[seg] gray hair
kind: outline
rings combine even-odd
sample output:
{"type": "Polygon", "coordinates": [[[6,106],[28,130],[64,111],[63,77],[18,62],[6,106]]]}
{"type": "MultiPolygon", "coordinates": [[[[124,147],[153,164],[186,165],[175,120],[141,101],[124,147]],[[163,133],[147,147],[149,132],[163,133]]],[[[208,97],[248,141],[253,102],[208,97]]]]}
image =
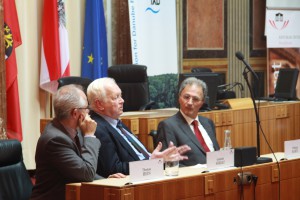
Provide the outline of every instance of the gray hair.
{"type": "Polygon", "coordinates": [[[72,109],[77,108],[83,107],[86,103],[86,99],[81,95],[81,92],[84,93],[82,87],[78,86],[79,85],[69,84],[71,85],[66,85],[59,88],[57,92],[55,94],[53,99],[53,103],[55,115],[55,117],[59,120],[70,118],[72,109]]]}
{"type": "Polygon", "coordinates": [[[194,77],[188,77],[190,78],[186,78],[181,84],[179,90],[179,96],[180,96],[182,92],[187,85],[191,85],[189,86],[195,85],[202,88],[203,92],[203,99],[201,100],[205,100],[205,99],[207,95],[207,91],[208,91],[206,83],[203,81],[194,77]]]}
{"type": "Polygon", "coordinates": [[[88,100],[90,104],[90,107],[93,111],[95,108],[95,102],[97,99],[101,101],[105,101],[106,99],[107,94],[106,93],[105,87],[110,84],[116,84],[115,80],[113,78],[107,77],[103,77],[105,78],[100,78],[95,80],[91,83],[89,85],[87,89],[87,94],[88,100]]]}

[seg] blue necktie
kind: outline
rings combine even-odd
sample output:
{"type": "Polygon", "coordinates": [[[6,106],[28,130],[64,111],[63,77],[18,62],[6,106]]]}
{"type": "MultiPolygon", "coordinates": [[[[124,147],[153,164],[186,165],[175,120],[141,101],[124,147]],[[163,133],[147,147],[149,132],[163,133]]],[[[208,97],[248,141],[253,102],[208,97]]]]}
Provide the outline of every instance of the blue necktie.
{"type": "Polygon", "coordinates": [[[144,150],[145,149],[141,147],[124,129],[121,123],[121,121],[118,121],[117,125],[117,129],[118,128],[120,129],[122,133],[134,147],[138,152],[142,153],[145,158],[145,159],[149,159],[149,154],[144,150]]]}

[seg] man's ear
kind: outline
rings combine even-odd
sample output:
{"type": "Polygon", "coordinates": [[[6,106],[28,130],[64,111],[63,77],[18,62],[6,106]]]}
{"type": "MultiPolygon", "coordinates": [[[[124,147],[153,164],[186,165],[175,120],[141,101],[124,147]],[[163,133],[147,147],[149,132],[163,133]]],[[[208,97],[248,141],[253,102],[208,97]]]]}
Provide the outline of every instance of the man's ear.
{"type": "Polygon", "coordinates": [[[73,118],[77,118],[76,117],[78,114],[78,110],[79,109],[75,108],[71,110],[71,115],[73,118]]]}
{"type": "Polygon", "coordinates": [[[97,108],[101,111],[105,110],[104,109],[103,102],[98,99],[96,99],[95,102],[97,108]]]}

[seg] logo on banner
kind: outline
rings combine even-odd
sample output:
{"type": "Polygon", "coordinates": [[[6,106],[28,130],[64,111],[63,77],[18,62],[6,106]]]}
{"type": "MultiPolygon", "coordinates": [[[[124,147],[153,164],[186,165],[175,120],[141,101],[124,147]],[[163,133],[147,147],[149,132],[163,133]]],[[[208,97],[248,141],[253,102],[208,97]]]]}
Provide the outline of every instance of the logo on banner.
{"type": "Polygon", "coordinates": [[[147,7],[145,11],[147,11],[145,12],[149,11],[153,13],[156,14],[161,10],[158,8],[154,8],[155,5],[155,7],[160,5],[160,0],[151,0],[151,7],[147,7]]]}
{"type": "Polygon", "coordinates": [[[275,20],[269,20],[269,22],[273,28],[274,28],[278,30],[282,30],[286,28],[289,23],[289,20],[284,20],[283,14],[281,13],[276,13],[275,16],[275,20]]]}
{"type": "Polygon", "coordinates": [[[5,46],[5,59],[7,59],[11,54],[13,50],[13,44],[14,40],[13,39],[13,35],[9,26],[5,23],[4,24],[4,30],[5,46]]]}

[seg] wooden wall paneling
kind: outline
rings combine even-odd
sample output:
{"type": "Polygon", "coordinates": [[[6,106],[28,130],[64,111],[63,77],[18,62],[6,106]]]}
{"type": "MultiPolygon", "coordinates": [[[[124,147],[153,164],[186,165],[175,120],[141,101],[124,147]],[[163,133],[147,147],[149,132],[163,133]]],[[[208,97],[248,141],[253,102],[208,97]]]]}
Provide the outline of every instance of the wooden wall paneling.
{"type": "Polygon", "coordinates": [[[227,0],[213,0],[209,1],[201,0],[184,0],[183,3],[183,59],[194,58],[226,58],[227,56],[227,0]]]}
{"type": "Polygon", "coordinates": [[[139,121],[138,117],[133,117],[135,118],[128,118],[122,119],[122,121],[131,131],[133,133],[136,135],[140,134],[139,133],[139,121]]]}
{"type": "Polygon", "coordinates": [[[294,127],[295,138],[298,139],[300,139],[300,122],[299,124],[300,120],[300,105],[296,104],[294,106],[295,112],[294,127]]]}
{"type": "Polygon", "coordinates": [[[192,71],[190,70],[195,67],[204,67],[212,69],[213,72],[216,72],[227,73],[228,63],[228,62],[227,58],[196,58],[194,59],[184,59],[183,62],[182,72],[184,73],[188,73],[192,71]]]}
{"type": "Polygon", "coordinates": [[[140,134],[138,136],[141,142],[146,146],[148,151],[151,152],[154,150],[152,135],[151,137],[149,134],[152,130],[157,130],[157,129],[159,122],[167,118],[169,116],[165,116],[166,117],[143,118],[143,117],[139,119],[139,132],[140,134]]]}
{"type": "Polygon", "coordinates": [[[80,200],[80,191],[81,183],[75,183],[73,184],[69,184],[66,188],[66,200],[80,200]]]}
{"type": "Polygon", "coordinates": [[[284,191],[288,191],[290,192],[285,192],[281,194],[281,199],[290,199],[295,200],[299,198],[300,194],[299,186],[300,182],[299,183],[300,177],[300,172],[298,167],[297,169],[297,164],[299,164],[299,160],[298,160],[295,162],[287,161],[280,164],[281,178],[281,190],[284,191]]]}
{"type": "MultiPolygon", "coordinates": [[[[300,105],[297,101],[296,103],[276,104],[266,104],[260,108],[261,126],[270,145],[274,152],[282,152],[285,139],[288,140],[300,139],[300,105]]],[[[223,147],[224,139],[224,130],[228,129],[231,130],[232,147],[249,146],[256,146],[256,121],[253,109],[249,108],[247,109],[239,109],[215,111],[200,113],[200,115],[207,117],[213,120],[215,124],[217,141],[219,142],[220,147],[223,147]],[[222,123],[224,122],[223,118],[226,118],[226,114],[232,113],[233,119],[232,123],[222,123]]],[[[157,130],[158,123],[176,113],[176,111],[167,112],[163,110],[158,110],[153,114],[137,116],[121,117],[124,122],[138,119],[139,132],[138,136],[142,143],[145,145],[149,152],[153,152],[153,142],[152,138],[149,134],[151,130],[157,130]]],[[[262,132],[260,132],[260,140],[261,154],[272,153],[264,138],[262,132]]],[[[45,126],[52,119],[40,119],[41,132],[45,126]]],[[[127,124],[128,128],[133,125],[127,124]]]]}
{"type": "Polygon", "coordinates": [[[150,142],[149,144],[148,135],[151,130],[157,130],[157,124],[158,126],[157,119],[147,118],[140,118],[139,121],[139,128],[140,126],[139,132],[140,134],[138,135],[139,139],[145,146],[149,152],[152,152],[150,148],[152,146],[153,146],[150,142]]]}
{"type": "Polygon", "coordinates": [[[256,123],[254,122],[249,122],[251,123],[238,124],[234,124],[233,127],[233,143],[234,147],[249,146],[256,146],[257,142],[256,141],[256,123]]]}
{"type": "MultiPolygon", "coordinates": [[[[99,188],[95,186],[86,184],[83,183],[80,188],[80,199],[87,199],[91,200],[106,199],[103,197],[109,197],[109,195],[111,192],[105,188],[99,188]]],[[[118,197],[120,196],[114,193],[115,199],[118,197]]],[[[110,198],[105,198],[108,199],[110,198]]],[[[119,192],[118,193],[119,195],[119,192]]]]}
{"type": "Polygon", "coordinates": [[[279,150],[277,149],[278,143],[278,139],[275,132],[276,132],[275,128],[276,120],[274,119],[270,119],[268,120],[264,120],[260,122],[263,132],[260,129],[260,141],[261,147],[260,151],[261,154],[265,154],[269,152],[271,152],[269,146],[268,147],[267,143],[268,142],[270,145],[270,146],[274,152],[277,152],[279,150]],[[265,137],[263,135],[264,133],[265,137]],[[266,142],[265,140],[268,140],[266,142]]]}
{"type": "Polygon", "coordinates": [[[295,137],[293,138],[297,139],[300,139],[300,122],[299,124],[300,120],[300,116],[298,114],[296,117],[295,115],[294,122],[294,129],[295,137]]]}
{"type": "MultiPolygon", "coordinates": [[[[278,141],[286,141],[288,137],[288,135],[292,130],[294,128],[290,127],[289,119],[290,121],[288,110],[288,105],[278,105],[280,106],[276,106],[276,117],[275,126],[276,128],[274,133],[275,133],[278,141]]],[[[278,149],[275,150],[277,151],[284,151],[284,147],[283,142],[282,143],[278,143],[278,149]]]]}
{"type": "Polygon", "coordinates": [[[264,107],[262,107],[263,103],[258,109],[259,109],[259,117],[261,121],[268,119],[273,119],[277,118],[275,116],[275,111],[274,106],[264,107]]]}
{"type": "Polygon", "coordinates": [[[233,119],[236,125],[237,124],[251,122],[255,121],[255,114],[253,109],[243,109],[239,110],[234,110],[233,115],[233,119]]]}
{"type": "Polygon", "coordinates": [[[292,131],[293,127],[290,126],[289,119],[287,118],[279,118],[281,119],[276,119],[276,123],[275,125],[276,129],[275,132],[278,138],[276,139],[279,141],[283,141],[283,142],[278,143],[278,147],[277,151],[284,152],[284,141],[288,140],[290,132],[292,131]]]}
{"type": "Polygon", "coordinates": [[[287,111],[288,119],[287,124],[288,128],[287,133],[287,138],[285,139],[289,140],[293,140],[291,139],[295,138],[295,119],[294,121],[295,117],[295,104],[289,104],[291,105],[287,105],[287,111]]]}
{"type": "Polygon", "coordinates": [[[184,181],[171,181],[163,185],[163,198],[164,200],[175,199],[186,199],[194,197],[198,197],[199,200],[203,199],[204,193],[204,177],[202,176],[198,178],[197,179],[188,177],[183,180],[184,181]]]}
{"type": "Polygon", "coordinates": [[[265,26],[264,28],[265,23],[261,23],[265,21],[266,1],[267,0],[250,0],[250,16],[251,14],[250,21],[250,35],[249,33],[250,39],[250,57],[265,57],[266,55],[266,35],[265,37],[264,32],[265,26]]]}
{"type": "MultiPolygon", "coordinates": [[[[163,190],[164,190],[163,184],[149,184],[151,185],[147,185],[136,188],[134,188],[134,199],[140,199],[151,200],[164,199],[166,198],[162,198],[162,194],[164,194],[163,190]],[[144,192],[147,191],[147,193],[144,192]]],[[[170,191],[170,196],[173,196],[174,194],[174,189],[171,193],[170,191]]]]}
{"type": "Polygon", "coordinates": [[[232,147],[234,142],[232,141],[235,136],[235,133],[233,133],[233,129],[231,125],[226,125],[228,126],[222,126],[216,127],[216,136],[218,143],[221,149],[222,148],[224,147],[225,136],[224,133],[225,130],[230,130],[231,132],[231,137],[232,147]]]}
{"type": "MultiPolygon", "coordinates": [[[[279,200],[279,179],[273,178],[278,176],[277,163],[267,163],[265,164],[248,166],[240,168],[203,174],[195,168],[181,168],[179,173],[183,173],[187,170],[195,170],[195,173],[189,174],[189,176],[183,176],[176,178],[165,178],[164,180],[135,184],[128,186],[124,186],[119,183],[113,184],[108,180],[102,180],[91,183],[82,183],[81,190],[81,200],[109,199],[114,200],[131,200],[135,199],[152,200],[160,199],[165,200],[183,199],[188,200],[218,200],[259,199],[266,199],[279,200]],[[253,182],[248,185],[239,186],[236,182],[238,173],[247,172],[259,177],[255,188],[253,182]]],[[[287,199],[298,200],[300,193],[299,187],[300,181],[300,172],[299,168],[300,162],[300,158],[296,160],[279,161],[281,175],[280,178],[280,199],[287,199]]],[[[68,183],[67,190],[70,187],[68,183]]]]}
{"type": "Polygon", "coordinates": [[[128,4],[128,0],[114,0],[113,3],[114,11],[112,12],[116,15],[113,27],[115,27],[115,31],[113,35],[113,37],[116,41],[114,42],[115,56],[115,60],[112,62],[115,64],[131,64],[132,62],[131,47],[130,32],[129,13],[128,4]]]}

